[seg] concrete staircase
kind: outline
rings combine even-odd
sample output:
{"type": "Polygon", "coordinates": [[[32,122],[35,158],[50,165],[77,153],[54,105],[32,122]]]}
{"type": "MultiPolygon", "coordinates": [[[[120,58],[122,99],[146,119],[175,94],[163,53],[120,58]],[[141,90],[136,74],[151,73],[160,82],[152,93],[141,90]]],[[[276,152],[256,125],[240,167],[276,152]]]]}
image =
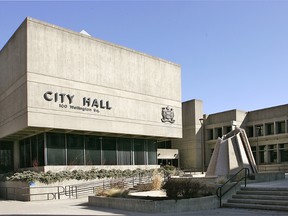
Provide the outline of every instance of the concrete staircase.
{"type": "Polygon", "coordinates": [[[288,211],[288,188],[278,187],[280,188],[272,187],[241,187],[240,191],[237,192],[235,196],[234,194],[231,199],[228,199],[227,203],[223,203],[223,207],[238,208],[260,209],[265,210],[271,210],[288,211]]]}

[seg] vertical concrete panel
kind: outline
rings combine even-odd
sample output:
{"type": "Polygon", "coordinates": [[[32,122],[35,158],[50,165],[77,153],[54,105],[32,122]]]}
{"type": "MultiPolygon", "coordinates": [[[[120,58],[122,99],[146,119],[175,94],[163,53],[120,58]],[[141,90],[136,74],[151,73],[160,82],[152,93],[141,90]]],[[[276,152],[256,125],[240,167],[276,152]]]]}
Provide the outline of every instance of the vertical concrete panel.
{"type": "Polygon", "coordinates": [[[27,54],[26,56],[27,50],[27,24],[26,20],[25,20],[5,45],[0,52],[0,138],[13,133],[26,127],[27,127],[27,99],[26,95],[27,89],[27,81],[26,77],[27,67],[27,54]]]}
{"type": "Polygon", "coordinates": [[[198,171],[202,170],[202,164],[203,156],[202,152],[204,149],[202,145],[204,145],[204,134],[203,136],[204,131],[201,127],[201,123],[198,119],[203,118],[203,102],[200,100],[193,100],[182,103],[182,109],[183,131],[183,139],[172,140],[172,148],[175,148],[179,149],[180,155],[180,160],[181,162],[180,167],[184,169],[192,169],[196,168],[198,171]]]}

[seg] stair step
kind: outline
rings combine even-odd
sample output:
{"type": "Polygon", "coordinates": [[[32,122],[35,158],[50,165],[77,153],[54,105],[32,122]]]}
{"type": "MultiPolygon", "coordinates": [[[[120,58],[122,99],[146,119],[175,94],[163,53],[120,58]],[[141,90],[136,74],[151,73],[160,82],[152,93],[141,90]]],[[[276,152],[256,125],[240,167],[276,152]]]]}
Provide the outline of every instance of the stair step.
{"type": "Polygon", "coordinates": [[[249,199],[228,199],[228,203],[234,203],[249,204],[253,204],[270,205],[287,206],[288,208],[288,201],[273,200],[273,196],[272,199],[268,200],[249,199]]]}
{"type": "Polygon", "coordinates": [[[288,188],[284,187],[255,187],[251,186],[243,187],[243,185],[240,189],[245,191],[249,190],[247,191],[279,191],[288,192],[288,188]]]}
{"type": "Polygon", "coordinates": [[[223,207],[228,208],[238,208],[255,209],[270,210],[283,211],[288,211],[288,206],[284,206],[268,205],[251,204],[235,203],[225,203],[224,202],[223,207]]]}
{"type": "Polygon", "coordinates": [[[241,191],[237,191],[237,194],[255,195],[267,195],[274,196],[272,195],[279,196],[288,196],[288,192],[286,191],[273,191],[269,190],[271,191],[267,190],[266,191],[262,190],[264,191],[257,190],[259,191],[255,190],[254,191],[252,190],[239,190],[241,191]]]}
{"type": "Polygon", "coordinates": [[[278,194],[273,196],[269,195],[265,195],[251,194],[235,194],[237,195],[232,195],[232,199],[251,199],[268,200],[272,200],[270,199],[277,200],[287,200],[288,202],[288,196],[282,196],[278,195],[278,194]]]}

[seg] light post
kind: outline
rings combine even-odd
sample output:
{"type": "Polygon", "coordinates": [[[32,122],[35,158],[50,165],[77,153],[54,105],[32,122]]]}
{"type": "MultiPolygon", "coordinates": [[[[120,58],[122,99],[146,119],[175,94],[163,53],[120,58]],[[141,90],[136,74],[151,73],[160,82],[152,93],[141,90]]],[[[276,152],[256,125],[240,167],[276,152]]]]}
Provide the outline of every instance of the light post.
{"type": "Polygon", "coordinates": [[[203,175],[205,167],[205,147],[203,143],[202,144],[203,140],[203,134],[202,129],[203,131],[203,124],[204,120],[205,119],[201,118],[199,120],[201,124],[200,132],[200,136],[201,152],[201,171],[203,175]]]}

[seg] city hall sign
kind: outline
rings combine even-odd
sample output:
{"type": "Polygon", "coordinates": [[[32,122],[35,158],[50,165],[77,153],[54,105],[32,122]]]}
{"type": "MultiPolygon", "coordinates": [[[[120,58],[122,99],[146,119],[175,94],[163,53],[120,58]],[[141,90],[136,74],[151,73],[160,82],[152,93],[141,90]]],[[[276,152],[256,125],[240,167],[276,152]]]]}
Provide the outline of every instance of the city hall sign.
{"type": "Polygon", "coordinates": [[[57,103],[59,104],[59,108],[68,109],[66,108],[72,109],[85,111],[96,112],[100,112],[99,109],[102,109],[111,110],[112,108],[109,103],[109,101],[104,101],[106,100],[94,98],[92,99],[88,97],[83,97],[82,100],[82,104],[81,106],[77,106],[73,105],[73,102],[75,95],[68,94],[55,92],[49,91],[48,91],[43,94],[43,97],[46,101],[51,102],[57,103]]]}

